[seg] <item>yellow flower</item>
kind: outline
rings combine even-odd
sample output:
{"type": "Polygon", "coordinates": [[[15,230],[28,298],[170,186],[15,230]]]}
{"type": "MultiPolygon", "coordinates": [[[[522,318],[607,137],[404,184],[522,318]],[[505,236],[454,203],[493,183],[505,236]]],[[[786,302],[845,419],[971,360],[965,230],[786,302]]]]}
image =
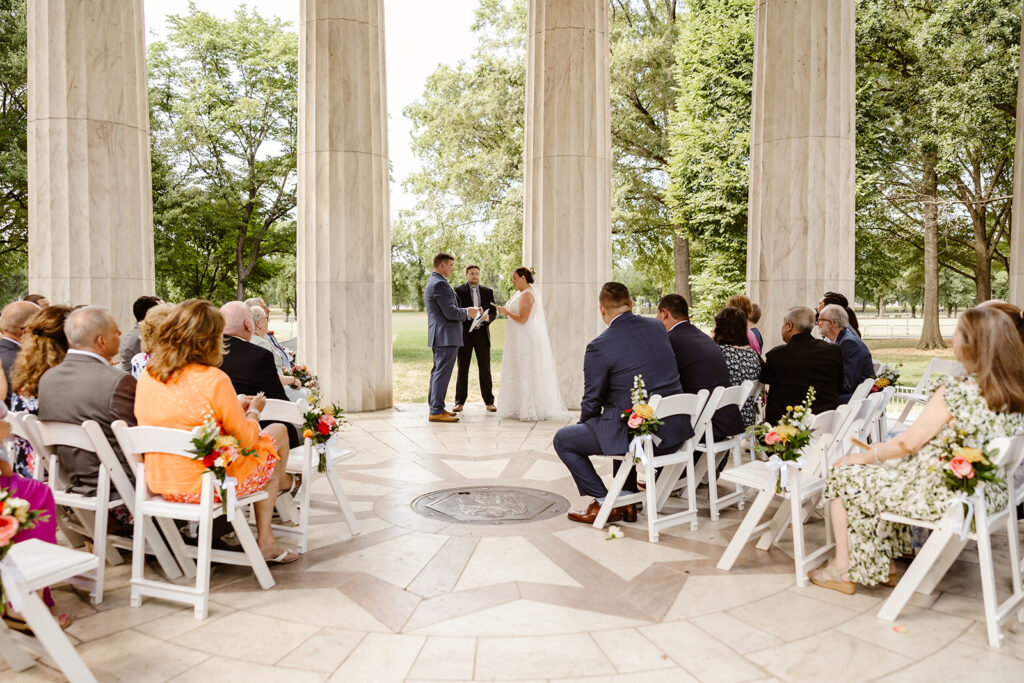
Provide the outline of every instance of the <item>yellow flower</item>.
{"type": "Polygon", "coordinates": [[[983,453],[980,449],[967,447],[960,447],[953,450],[953,457],[961,457],[969,463],[980,463],[989,464],[983,453]]]}
{"type": "Polygon", "coordinates": [[[645,404],[637,404],[633,406],[633,412],[641,417],[646,420],[654,418],[654,411],[649,405],[645,404]]]}
{"type": "Polygon", "coordinates": [[[775,430],[780,437],[782,441],[787,442],[791,438],[797,435],[800,430],[796,427],[792,425],[779,425],[775,430]]]}
{"type": "Polygon", "coordinates": [[[237,440],[234,436],[228,435],[221,435],[216,438],[215,443],[215,448],[228,448],[235,447],[239,444],[237,440]]]}
{"type": "Polygon", "coordinates": [[[878,378],[874,383],[874,386],[879,387],[877,388],[883,389],[888,386],[889,386],[891,382],[888,378],[878,378]]]}

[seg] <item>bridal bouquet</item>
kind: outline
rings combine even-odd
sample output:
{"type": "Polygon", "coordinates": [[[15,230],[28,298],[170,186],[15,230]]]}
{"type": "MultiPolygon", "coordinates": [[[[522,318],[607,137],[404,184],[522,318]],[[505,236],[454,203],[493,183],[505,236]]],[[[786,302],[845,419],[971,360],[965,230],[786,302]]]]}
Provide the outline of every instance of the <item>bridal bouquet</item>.
{"type": "Polygon", "coordinates": [[[289,369],[282,369],[282,374],[295,378],[299,381],[302,388],[306,389],[310,392],[319,392],[319,384],[317,376],[311,373],[305,365],[295,365],[289,369]]]}
{"type": "Polygon", "coordinates": [[[886,364],[881,364],[877,373],[877,377],[871,390],[872,393],[880,391],[888,387],[896,384],[900,376],[900,371],[903,365],[901,361],[894,366],[886,364]]]}
{"type": "MultiPolygon", "coordinates": [[[[45,519],[44,515],[48,516],[46,511],[31,509],[28,501],[14,496],[7,489],[0,489],[0,559],[1,561],[13,545],[13,540],[20,530],[32,528],[38,520],[45,519]]],[[[6,605],[2,583],[0,583],[0,606],[6,605]]]]}
{"type": "Polygon", "coordinates": [[[782,488],[787,486],[787,471],[784,465],[788,462],[797,462],[802,454],[803,449],[809,444],[812,434],[810,423],[812,416],[811,409],[815,396],[815,390],[813,386],[808,388],[804,402],[796,406],[787,406],[786,412],[775,427],[766,422],[755,426],[753,432],[755,439],[755,450],[767,454],[769,458],[766,464],[769,468],[781,471],[776,484],[776,491],[781,492],[782,488]]]}
{"type": "Polygon", "coordinates": [[[325,473],[327,468],[326,453],[328,442],[348,423],[343,416],[343,410],[335,404],[321,406],[319,402],[319,393],[313,393],[310,398],[316,401],[310,404],[310,410],[304,413],[303,438],[310,439],[319,456],[318,473],[325,473]]]}
{"type": "Polygon", "coordinates": [[[648,395],[642,375],[635,375],[631,394],[632,406],[621,413],[621,418],[627,422],[627,433],[634,439],[630,449],[634,451],[634,462],[638,462],[638,454],[641,450],[640,441],[655,431],[664,423],[655,417],[654,409],[648,403],[648,395]]]}
{"type": "Polygon", "coordinates": [[[201,462],[206,469],[214,473],[222,508],[230,521],[233,517],[236,479],[226,476],[226,466],[239,457],[251,457],[257,455],[254,449],[242,448],[236,436],[223,435],[211,411],[206,411],[203,423],[192,429],[191,436],[192,449],[188,451],[194,454],[193,460],[201,462]]]}

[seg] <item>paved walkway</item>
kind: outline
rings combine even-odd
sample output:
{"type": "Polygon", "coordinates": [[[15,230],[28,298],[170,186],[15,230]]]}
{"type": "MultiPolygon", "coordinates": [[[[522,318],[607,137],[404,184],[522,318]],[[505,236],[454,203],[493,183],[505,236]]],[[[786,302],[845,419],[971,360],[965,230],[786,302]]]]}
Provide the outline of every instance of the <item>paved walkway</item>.
{"type": "MultiPolygon", "coordinates": [[[[685,526],[662,533],[660,544],[649,544],[643,527],[626,528],[626,538],[608,541],[602,532],[560,518],[522,525],[494,526],[449,525],[413,514],[408,503],[423,492],[470,483],[523,485],[559,493],[575,504],[581,501],[549,444],[558,424],[504,422],[472,405],[458,425],[427,424],[425,406],[402,406],[394,411],[354,416],[344,439],[358,454],[346,463],[341,474],[364,528],[355,538],[339,520],[314,527],[309,551],[298,563],[273,569],[278,587],[264,593],[242,567],[215,566],[210,617],[198,622],[190,610],[149,598],[139,609],[128,608],[128,564],[109,568],[106,600],[95,610],[65,585],[55,591],[59,606],[76,619],[69,631],[99,681],[227,680],[322,681],[485,680],[684,681],[825,680],[1020,680],[1024,673],[1024,625],[1014,625],[1001,651],[987,646],[973,556],[967,552],[934,595],[917,597],[898,622],[907,628],[901,633],[874,615],[889,589],[870,589],[849,597],[814,587],[796,589],[790,559],[782,550],[746,551],[731,574],[714,568],[740,517],[734,510],[714,524],[704,515],[697,533],[685,526]]],[[[57,672],[40,664],[14,680],[60,680],[57,672]]],[[[11,671],[0,668],[0,679],[11,680],[11,671]]]]}

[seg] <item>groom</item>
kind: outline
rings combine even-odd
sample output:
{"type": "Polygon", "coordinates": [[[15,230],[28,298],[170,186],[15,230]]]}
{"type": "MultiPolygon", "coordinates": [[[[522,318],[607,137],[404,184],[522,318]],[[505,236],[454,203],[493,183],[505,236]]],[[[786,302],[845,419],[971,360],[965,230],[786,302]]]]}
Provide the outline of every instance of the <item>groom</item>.
{"type": "Polygon", "coordinates": [[[434,268],[425,287],[425,303],[428,319],[428,344],[433,350],[433,366],[431,372],[428,399],[430,413],[429,422],[458,422],[459,418],[452,413],[446,411],[444,406],[448,387],[458,351],[463,342],[462,322],[475,317],[479,311],[477,307],[460,308],[455,294],[448,281],[454,269],[454,257],[442,251],[434,257],[433,264],[434,268]]]}
{"type": "MultiPolygon", "coordinates": [[[[568,512],[568,519],[592,525],[608,492],[590,460],[591,455],[620,455],[626,453],[629,443],[626,423],[621,418],[621,413],[632,405],[631,392],[635,375],[642,375],[649,395],[667,396],[682,393],[676,360],[666,331],[660,321],[633,314],[629,289],[621,283],[609,282],[603,285],[599,297],[600,311],[607,328],[587,346],[584,361],[584,393],[581,403],[579,423],[558,429],[553,441],[554,449],[573,477],[581,495],[596,498],[586,510],[568,512]]],[[[655,449],[656,454],[671,452],[694,434],[687,415],[667,417],[655,433],[660,440],[655,449]]],[[[636,505],[614,507],[608,521],[636,521],[636,505]]],[[[623,492],[637,491],[635,470],[630,473],[623,487],[623,492]]]]}

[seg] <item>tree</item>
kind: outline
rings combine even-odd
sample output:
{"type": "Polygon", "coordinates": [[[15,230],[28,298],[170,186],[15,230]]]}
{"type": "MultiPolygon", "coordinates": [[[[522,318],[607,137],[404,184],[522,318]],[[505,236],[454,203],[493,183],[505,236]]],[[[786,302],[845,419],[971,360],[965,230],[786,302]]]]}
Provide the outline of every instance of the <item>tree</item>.
{"type": "Polygon", "coordinates": [[[28,210],[27,153],[27,54],[26,5],[24,0],[0,0],[0,274],[0,301],[9,301],[24,293],[26,285],[28,210]]]}
{"type": "Polygon", "coordinates": [[[289,220],[295,205],[297,105],[297,37],[283,21],[265,19],[255,12],[240,7],[232,20],[222,21],[190,4],[188,14],[169,16],[169,41],[151,44],[149,54],[152,154],[154,161],[154,216],[159,273],[163,289],[172,289],[181,295],[222,296],[233,287],[233,298],[243,299],[247,290],[268,279],[280,266],[264,258],[273,253],[294,253],[294,227],[289,220]]]}

